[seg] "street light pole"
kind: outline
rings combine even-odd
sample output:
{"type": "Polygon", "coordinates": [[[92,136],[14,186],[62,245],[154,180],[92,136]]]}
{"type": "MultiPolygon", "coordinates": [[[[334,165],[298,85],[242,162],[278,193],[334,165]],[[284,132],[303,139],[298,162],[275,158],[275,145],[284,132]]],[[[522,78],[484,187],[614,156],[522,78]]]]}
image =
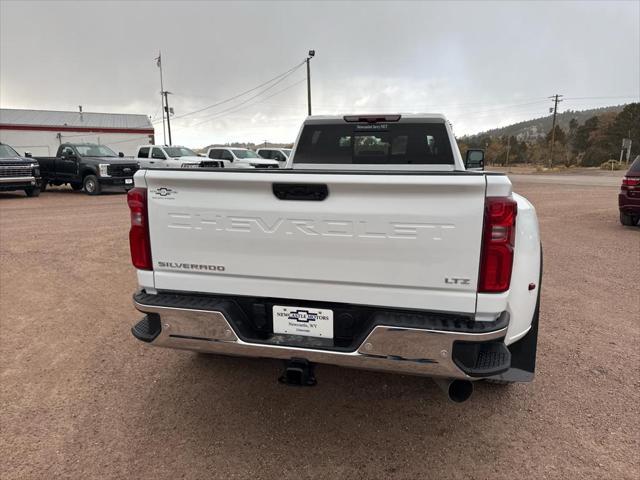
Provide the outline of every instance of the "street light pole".
{"type": "Polygon", "coordinates": [[[309,50],[308,55],[306,59],[307,79],[307,85],[308,107],[308,115],[310,116],[312,115],[311,100],[311,94],[310,71],[310,59],[315,56],[315,50],[309,50]]]}
{"type": "Polygon", "coordinates": [[[163,78],[162,65],[161,52],[159,52],[159,56],[155,58],[158,69],[160,70],[160,76],[161,92],[160,90],[161,98],[161,108],[163,127],[163,143],[166,144],[166,135],[165,118],[164,114],[165,112],[164,95],[163,78]]]}

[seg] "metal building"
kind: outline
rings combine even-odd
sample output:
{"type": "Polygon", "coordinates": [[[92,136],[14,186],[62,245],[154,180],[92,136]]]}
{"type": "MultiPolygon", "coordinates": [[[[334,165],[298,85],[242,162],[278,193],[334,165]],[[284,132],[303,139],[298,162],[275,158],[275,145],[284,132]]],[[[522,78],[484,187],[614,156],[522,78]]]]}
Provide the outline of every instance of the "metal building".
{"type": "Polygon", "coordinates": [[[21,153],[30,152],[35,156],[54,156],[59,145],[66,142],[81,143],[86,142],[104,144],[116,152],[122,152],[126,155],[135,155],[136,147],[142,144],[154,144],[154,128],[147,115],[81,112],[57,111],[10,109],[2,108],[0,112],[0,142],[8,144],[21,153]]]}

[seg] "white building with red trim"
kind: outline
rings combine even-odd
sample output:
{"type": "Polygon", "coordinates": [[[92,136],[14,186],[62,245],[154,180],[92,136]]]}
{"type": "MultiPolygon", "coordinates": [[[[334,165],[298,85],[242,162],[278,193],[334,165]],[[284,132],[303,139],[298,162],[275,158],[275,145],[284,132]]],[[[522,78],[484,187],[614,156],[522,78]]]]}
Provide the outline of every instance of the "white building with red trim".
{"type": "Polygon", "coordinates": [[[0,112],[0,142],[8,144],[21,153],[30,152],[34,156],[54,156],[60,143],[96,143],[108,146],[116,152],[122,152],[126,155],[134,155],[138,146],[144,144],[154,144],[154,128],[147,115],[80,112],[9,109],[2,108],[0,112]]]}

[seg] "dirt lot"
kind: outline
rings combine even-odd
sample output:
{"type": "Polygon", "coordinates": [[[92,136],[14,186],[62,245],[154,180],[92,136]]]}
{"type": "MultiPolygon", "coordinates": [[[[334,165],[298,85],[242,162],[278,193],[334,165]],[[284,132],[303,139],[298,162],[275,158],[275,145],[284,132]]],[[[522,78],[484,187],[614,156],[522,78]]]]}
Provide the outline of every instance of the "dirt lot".
{"type": "Polygon", "coordinates": [[[275,478],[279,480],[306,478],[498,479],[502,478],[637,479],[640,475],[640,229],[624,228],[618,224],[616,200],[617,184],[594,181],[595,185],[547,183],[535,177],[515,176],[516,190],[533,200],[540,216],[545,254],[545,267],[537,377],[533,383],[507,387],[479,384],[473,397],[462,405],[449,404],[431,380],[319,366],[317,387],[307,389],[285,388],[276,382],[281,363],[274,361],[205,357],[190,353],[152,348],[135,341],[128,330],[138,317],[129,298],[137,285],[129,259],[127,236],[129,218],[124,195],[87,196],[69,191],[49,191],[34,200],[11,194],[0,194],[0,310],[1,397],[0,476],[3,480],[39,478],[275,478]]]}

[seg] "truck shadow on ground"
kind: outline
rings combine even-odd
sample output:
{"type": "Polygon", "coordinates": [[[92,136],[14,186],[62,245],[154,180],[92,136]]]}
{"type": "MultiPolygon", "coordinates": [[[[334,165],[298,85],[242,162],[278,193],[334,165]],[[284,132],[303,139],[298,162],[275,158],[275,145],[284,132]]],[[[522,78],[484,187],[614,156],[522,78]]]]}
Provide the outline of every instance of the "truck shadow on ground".
{"type": "MultiPolygon", "coordinates": [[[[45,191],[40,193],[40,196],[57,195],[57,196],[66,195],[86,195],[82,190],[75,191],[70,188],[62,187],[48,187],[45,191]]],[[[13,191],[9,192],[0,192],[0,199],[15,199],[22,198],[27,199],[29,198],[21,191],[13,191]]],[[[114,191],[104,191],[98,196],[111,196],[126,195],[126,192],[114,191]]]]}
{"type": "Polygon", "coordinates": [[[16,192],[0,192],[0,199],[7,199],[24,198],[28,198],[25,193],[18,191],[14,191],[16,192]]]}
{"type": "MultiPolygon", "coordinates": [[[[75,191],[68,187],[49,187],[40,195],[84,195],[89,196],[83,190],[79,190],[75,191]]],[[[103,196],[126,195],[126,191],[103,191],[96,197],[103,196]]]]}
{"type": "MultiPolygon", "coordinates": [[[[277,380],[283,369],[283,362],[277,360],[238,358],[187,353],[183,352],[149,387],[146,410],[142,417],[153,421],[143,421],[140,426],[147,429],[162,417],[164,435],[201,448],[214,447],[213,441],[231,445],[274,445],[270,455],[290,455],[286,449],[295,447],[299,451],[312,450],[329,455],[342,451],[359,451],[363,445],[379,444],[377,449],[390,442],[399,442],[401,451],[417,440],[421,445],[431,440],[439,442],[439,449],[459,449],[466,445],[479,451],[491,447],[497,424],[502,432],[506,422],[516,426],[522,419],[526,385],[500,386],[479,382],[471,399],[462,404],[451,403],[431,379],[319,365],[315,368],[319,385],[312,387],[293,387],[280,384],[277,380]],[[162,405],[157,411],[148,405],[162,405]],[[484,445],[474,446],[475,441],[481,441],[484,445]],[[176,417],[168,412],[179,412],[176,417]]],[[[242,456],[244,449],[233,449],[227,454],[242,456]]],[[[146,432],[145,438],[150,438],[156,432],[146,432]]]]}

